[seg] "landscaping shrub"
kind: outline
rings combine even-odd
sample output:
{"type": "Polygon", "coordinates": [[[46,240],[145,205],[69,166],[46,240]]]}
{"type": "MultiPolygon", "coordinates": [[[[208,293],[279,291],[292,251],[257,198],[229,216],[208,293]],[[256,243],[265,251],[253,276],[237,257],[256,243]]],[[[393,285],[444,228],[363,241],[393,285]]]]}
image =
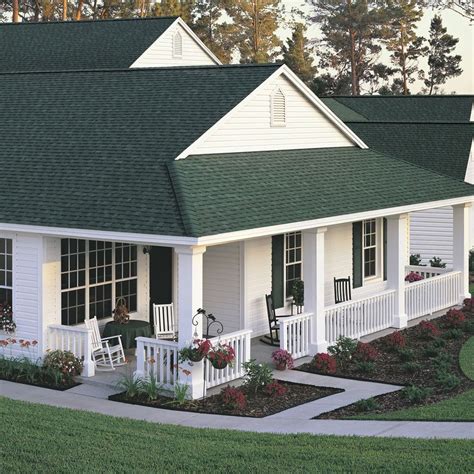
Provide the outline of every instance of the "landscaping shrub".
{"type": "Polygon", "coordinates": [[[406,340],[403,334],[399,331],[396,331],[385,337],[383,341],[385,346],[390,350],[398,350],[406,346],[406,340]]]}
{"type": "Polygon", "coordinates": [[[116,388],[125,392],[127,398],[135,398],[141,393],[142,389],[143,379],[134,376],[132,372],[128,372],[130,373],[123,374],[117,383],[116,388]]]}
{"type": "Polygon", "coordinates": [[[458,387],[461,382],[459,378],[454,374],[447,370],[443,369],[437,372],[436,380],[437,384],[446,390],[450,391],[458,387]]]}
{"type": "Polygon", "coordinates": [[[57,369],[58,371],[62,373],[64,381],[67,383],[71,381],[73,377],[81,374],[83,366],[81,360],[75,357],[73,353],[69,351],[56,350],[54,351],[48,352],[43,361],[43,366],[47,368],[57,369]]]}
{"type": "Polygon", "coordinates": [[[319,353],[314,356],[313,361],[314,367],[319,371],[323,373],[330,374],[335,374],[337,367],[337,363],[335,358],[330,355],[326,353],[319,353]]]}
{"type": "Polygon", "coordinates": [[[443,337],[447,339],[457,339],[463,337],[464,333],[463,329],[453,328],[444,332],[443,337]]]}
{"type": "Polygon", "coordinates": [[[433,257],[429,262],[431,267],[442,268],[446,268],[446,263],[442,261],[442,259],[438,257],[433,257]]]}
{"type": "Polygon", "coordinates": [[[434,345],[434,344],[430,344],[424,349],[423,354],[424,356],[428,358],[432,358],[437,356],[439,354],[440,348],[434,345]]]}
{"type": "Polygon", "coordinates": [[[437,326],[433,323],[425,320],[420,322],[417,328],[417,333],[420,338],[425,340],[434,339],[440,336],[441,332],[437,326]]]}
{"type": "Polygon", "coordinates": [[[472,298],[467,298],[463,300],[463,311],[474,312],[474,297],[470,297],[472,298]]]}
{"type": "Polygon", "coordinates": [[[356,370],[359,372],[367,374],[373,373],[375,369],[375,365],[373,362],[365,361],[360,361],[356,362],[356,370]]]}
{"type": "Polygon", "coordinates": [[[464,324],[466,320],[465,314],[460,310],[454,308],[449,310],[446,314],[443,319],[443,323],[446,328],[461,328],[464,324]]]}
{"type": "Polygon", "coordinates": [[[467,334],[474,334],[474,320],[469,320],[465,322],[463,329],[467,334]]]}
{"type": "Polygon", "coordinates": [[[378,350],[371,344],[369,343],[358,342],[356,349],[354,353],[354,359],[361,361],[368,362],[372,362],[376,360],[379,354],[378,350]]]}
{"type": "Polygon", "coordinates": [[[244,379],[244,383],[246,387],[248,387],[249,391],[256,395],[259,390],[262,390],[273,381],[273,377],[272,370],[267,364],[259,364],[254,360],[249,361],[245,363],[244,362],[243,367],[246,372],[244,379]]]}
{"type": "Polygon", "coordinates": [[[284,395],[287,393],[288,389],[283,385],[276,380],[273,380],[272,382],[267,385],[264,389],[265,392],[268,396],[273,397],[279,397],[284,395]]]}
{"type": "Polygon", "coordinates": [[[336,359],[337,363],[341,368],[345,368],[349,363],[352,359],[358,345],[357,341],[347,337],[340,336],[334,345],[328,347],[328,353],[336,359]]]}
{"type": "Polygon", "coordinates": [[[221,390],[221,396],[223,405],[233,410],[242,410],[246,408],[247,404],[247,398],[245,394],[241,389],[234,387],[229,386],[225,387],[221,390]]]}
{"type": "Polygon", "coordinates": [[[411,361],[410,361],[403,363],[401,367],[404,372],[409,373],[414,373],[420,369],[421,367],[421,365],[419,363],[411,361]]]}
{"type": "Polygon", "coordinates": [[[403,397],[408,400],[412,403],[418,403],[424,400],[430,396],[432,392],[432,389],[427,387],[420,387],[412,385],[404,388],[401,393],[403,397]]]}
{"type": "Polygon", "coordinates": [[[439,369],[449,370],[451,367],[454,362],[453,357],[449,354],[445,352],[441,352],[437,354],[437,355],[433,360],[433,365],[439,369]]]}
{"type": "Polygon", "coordinates": [[[355,407],[358,412],[366,412],[376,410],[379,408],[379,403],[373,398],[368,398],[370,399],[366,399],[360,400],[355,403],[355,407]]]}
{"type": "Polygon", "coordinates": [[[415,357],[415,353],[413,349],[407,348],[402,348],[398,351],[398,355],[401,362],[405,362],[412,361],[415,357]]]}

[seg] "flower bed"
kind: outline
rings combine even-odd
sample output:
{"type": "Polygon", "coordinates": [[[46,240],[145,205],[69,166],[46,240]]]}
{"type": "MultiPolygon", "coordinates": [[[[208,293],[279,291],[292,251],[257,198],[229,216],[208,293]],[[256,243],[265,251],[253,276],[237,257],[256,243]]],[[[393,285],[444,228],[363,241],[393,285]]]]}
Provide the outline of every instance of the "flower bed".
{"type": "MultiPolygon", "coordinates": [[[[360,402],[320,416],[317,418],[342,418],[363,413],[383,413],[404,408],[429,404],[453,397],[474,387],[474,383],[465,376],[459,366],[459,353],[464,342],[471,336],[474,329],[474,314],[466,309],[461,314],[457,311],[451,311],[446,315],[391,334],[368,344],[354,345],[341,354],[336,351],[328,356],[335,358],[336,370],[332,371],[334,376],[401,385],[406,387],[402,390],[360,402]]],[[[295,369],[314,373],[329,374],[321,370],[320,358],[295,369]]]]}

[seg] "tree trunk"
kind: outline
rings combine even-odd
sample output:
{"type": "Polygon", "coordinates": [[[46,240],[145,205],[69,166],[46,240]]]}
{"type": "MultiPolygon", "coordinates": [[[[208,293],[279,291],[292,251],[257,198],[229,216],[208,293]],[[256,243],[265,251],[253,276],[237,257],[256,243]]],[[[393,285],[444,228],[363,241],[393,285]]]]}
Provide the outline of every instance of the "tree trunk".
{"type": "Polygon", "coordinates": [[[257,0],[254,0],[254,17],[253,21],[254,25],[253,40],[254,57],[253,59],[256,63],[257,54],[259,46],[259,33],[258,12],[258,4],[257,0]]]}
{"type": "Polygon", "coordinates": [[[13,17],[13,21],[14,23],[18,23],[19,21],[19,0],[13,0],[12,3],[13,17]]]}
{"type": "Polygon", "coordinates": [[[39,0],[35,0],[34,5],[34,20],[35,22],[39,22],[40,14],[40,9],[39,0]]]}
{"type": "Polygon", "coordinates": [[[68,0],[63,0],[62,18],[63,21],[66,21],[67,19],[67,18],[68,0]]]}
{"type": "MultiPolygon", "coordinates": [[[[351,74],[351,89],[352,95],[358,95],[358,82],[356,60],[355,35],[355,31],[351,28],[349,28],[350,46],[350,52],[351,74]]],[[[352,0],[347,0],[347,2],[349,17],[352,13],[351,9],[352,5],[352,0]]]]}
{"type": "Polygon", "coordinates": [[[78,4],[76,13],[75,18],[76,21],[81,21],[82,11],[84,0],[78,0],[78,4]]]}
{"type": "Polygon", "coordinates": [[[401,30],[401,44],[400,61],[402,70],[403,90],[403,95],[408,95],[408,87],[407,83],[408,79],[407,77],[406,62],[405,47],[404,28],[402,25],[401,30]]]}

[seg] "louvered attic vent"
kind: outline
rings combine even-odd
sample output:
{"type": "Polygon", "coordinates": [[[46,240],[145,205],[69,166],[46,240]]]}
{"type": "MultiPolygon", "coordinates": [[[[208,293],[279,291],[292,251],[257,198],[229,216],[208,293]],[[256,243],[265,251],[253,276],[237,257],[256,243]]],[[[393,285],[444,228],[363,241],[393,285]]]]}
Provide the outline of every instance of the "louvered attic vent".
{"type": "Polygon", "coordinates": [[[180,32],[176,32],[173,37],[173,57],[176,58],[181,58],[182,56],[183,51],[182,36],[180,32]]]}
{"type": "Polygon", "coordinates": [[[286,126],[286,103],[285,96],[282,91],[278,88],[273,94],[271,98],[271,126],[286,126]]]}

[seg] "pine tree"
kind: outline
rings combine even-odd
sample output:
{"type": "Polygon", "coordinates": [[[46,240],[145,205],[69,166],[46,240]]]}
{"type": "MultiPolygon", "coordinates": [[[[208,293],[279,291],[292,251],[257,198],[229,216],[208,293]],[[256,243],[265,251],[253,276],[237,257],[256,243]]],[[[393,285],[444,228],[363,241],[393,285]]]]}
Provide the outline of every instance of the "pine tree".
{"type": "Polygon", "coordinates": [[[419,0],[400,0],[389,3],[389,9],[391,13],[391,20],[388,25],[387,30],[389,37],[386,42],[387,48],[391,53],[391,59],[401,77],[402,94],[407,95],[410,93],[409,88],[409,84],[413,83],[416,79],[415,75],[421,76],[423,72],[419,67],[419,58],[426,54],[426,49],[423,45],[425,40],[416,34],[417,25],[423,14],[419,0]]]}
{"type": "Polygon", "coordinates": [[[308,85],[313,83],[317,68],[313,65],[314,59],[312,56],[312,49],[305,35],[306,33],[306,28],[304,24],[300,23],[296,23],[292,31],[292,36],[287,40],[287,44],[283,46],[282,50],[283,56],[283,60],[300,78],[304,82],[308,85]]]}
{"type": "Polygon", "coordinates": [[[152,16],[180,16],[185,22],[190,23],[192,16],[192,10],[194,6],[195,0],[161,0],[160,4],[156,2],[152,8],[152,16]]]}
{"type": "Polygon", "coordinates": [[[282,9],[280,0],[224,0],[226,11],[235,26],[235,30],[232,35],[232,40],[240,54],[240,63],[264,63],[273,61],[279,54],[282,43],[276,34],[282,20],[282,9]]]}
{"type": "Polygon", "coordinates": [[[447,80],[453,77],[459,76],[462,72],[460,65],[462,58],[460,55],[455,55],[451,54],[460,40],[447,33],[447,28],[443,26],[441,16],[435,15],[430,24],[430,32],[428,52],[428,70],[424,82],[429,95],[438,90],[440,85],[445,84],[447,80]]]}

